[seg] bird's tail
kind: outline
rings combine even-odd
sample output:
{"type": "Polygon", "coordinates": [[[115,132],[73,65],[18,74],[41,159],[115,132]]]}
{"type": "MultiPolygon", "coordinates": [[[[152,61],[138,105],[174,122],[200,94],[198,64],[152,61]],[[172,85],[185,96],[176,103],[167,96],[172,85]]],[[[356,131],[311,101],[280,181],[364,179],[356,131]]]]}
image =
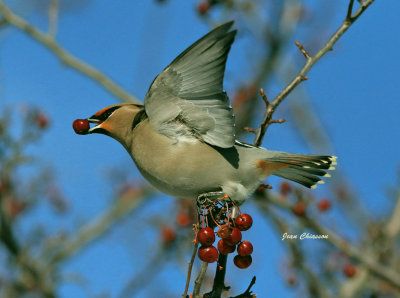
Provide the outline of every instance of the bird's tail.
{"type": "Polygon", "coordinates": [[[266,163],[274,163],[276,170],[272,172],[272,175],[278,176],[298,183],[310,188],[316,188],[317,184],[323,184],[324,182],[320,177],[328,177],[332,176],[326,171],[335,169],[337,157],[335,156],[310,155],[298,154],[275,151],[269,151],[268,157],[263,159],[266,163]]]}

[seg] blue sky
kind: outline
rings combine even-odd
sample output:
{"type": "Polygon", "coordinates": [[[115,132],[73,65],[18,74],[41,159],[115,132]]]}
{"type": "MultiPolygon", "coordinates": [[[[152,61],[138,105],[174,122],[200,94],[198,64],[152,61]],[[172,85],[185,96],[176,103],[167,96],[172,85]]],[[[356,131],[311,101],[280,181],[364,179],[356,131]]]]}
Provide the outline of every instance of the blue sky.
{"type": "MultiPolygon", "coordinates": [[[[387,187],[394,185],[400,161],[400,130],[399,73],[400,22],[398,15],[400,2],[396,0],[376,1],[335,46],[310,72],[310,79],[303,84],[315,104],[316,109],[334,144],[334,153],[340,157],[339,169],[350,179],[373,216],[384,215],[390,205],[385,195],[387,187]]],[[[16,30],[3,30],[1,34],[0,63],[0,108],[28,103],[40,107],[51,116],[51,127],[39,145],[30,149],[45,163],[54,165],[56,176],[70,201],[71,214],[60,218],[52,216],[46,204],[36,212],[33,220],[45,223],[49,232],[64,229],[71,231],[109,206],[112,192],[107,175],[108,168],[118,167],[141,179],[129,157],[119,143],[100,135],[84,137],[75,135],[71,126],[74,119],[89,116],[105,106],[116,103],[116,99],[90,80],[60,64],[49,51],[16,30]]],[[[195,14],[193,1],[169,1],[161,6],[152,1],[118,1],[87,1],[79,7],[69,9],[61,14],[57,39],[68,51],[103,71],[139,98],[143,98],[151,81],[169,62],[194,41],[207,32],[208,28],[195,14]]],[[[134,228],[146,235],[146,248],[154,241],[146,231],[146,225],[138,225],[130,218],[113,231],[106,239],[92,246],[66,265],[66,272],[81,272],[89,282],[86,290],[71,284],[61,287],[61,297],[84,297],[106,291],[115,295],[135,268],[144,264],[142,258],[130,252],[147,251],[137,245],[133,236],[121,241],[134,228]]],[[[267,287],[260,282],[255,288],[262,298],[270,292],[289,297],[293,292],[284,285],[278,272],[285,255],[285,249],[276,232],[265,221],[259,220],[256,232],[248,231],[248,238],[253,240],[256,247],[265,252],[256,254],[257,262],[246,272],[231,267],[228,276],[236,276],[238,289],[246,288],[251,276],[266,277],[267,287]],[[263,237],[257,237],[259,231],[264,231],[263,237]]],[[[270,149],[308,153],[312,152],[294,132],[294,127],[288,123],[270,128],[264,143],[270,149]]],[[[253,49],[240,39],[233,45],[227,68],[226,86],[232,86],[249,75],[248,58],[253,49]]],[[[172,265],[157,279],[174,293],[182,291],[184,283],[182,272],[172,265]]],[[[47,27],[46,14],[16,6],[11,6],[41,28],[47,27]]],[[[140,217],[171,208],[171,198],[165,197],[145,207],[140,217]]],[[[341,22],[347,4],[338,7],[326,30],[327,38],[341,22]]],[[[280,85],[261,86],[272,96],[279,91],[280,85]]],[[[322,186],[316,193],[321,197],[329,192],[322,186]]],[[[299,31],[292,38],[302,41],[304,32],[299,31]]],[[[248,210],[256,213],[253,205],[248,204],[248,210]]],[[[281,116],[285,117],[283,103],[281,116]]],[[[297,95],[293,93],[287,100],[297,95]]],[[[137,297],[147,297],[142,293],[137,297]]]]}

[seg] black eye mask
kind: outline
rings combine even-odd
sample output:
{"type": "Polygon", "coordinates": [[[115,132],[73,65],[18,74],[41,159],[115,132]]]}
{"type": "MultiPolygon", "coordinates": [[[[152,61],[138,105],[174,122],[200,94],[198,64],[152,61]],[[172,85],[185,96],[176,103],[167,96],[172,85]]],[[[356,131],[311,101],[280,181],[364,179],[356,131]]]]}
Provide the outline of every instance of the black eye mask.
{"type": "Polygon", "coordinates": [[[98,120],[102,122],[106,121],[111,114],[117,109],[120,107],[118,106],[114,107],[113,107],[105,111],[101,114],[97,116],[95,115],[91,116],[90,119],[93,119],[98,120]]]}

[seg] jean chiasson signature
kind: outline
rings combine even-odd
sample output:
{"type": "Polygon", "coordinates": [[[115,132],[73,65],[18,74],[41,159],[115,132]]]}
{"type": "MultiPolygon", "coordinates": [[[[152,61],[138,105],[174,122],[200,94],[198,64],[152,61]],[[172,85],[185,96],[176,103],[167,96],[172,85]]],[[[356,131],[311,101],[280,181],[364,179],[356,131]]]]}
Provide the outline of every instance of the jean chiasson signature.
{"type": "Polygon", "coordinates": [[[322,235],[307,233],[306,232],[299,235],[300,234],[292,234],[284,233],[282,236],[282,241],[285,240],[300,239],[298,240],[313,239],[311,240],[320,239],[328,239],[328,235],[324,235],[323,233],[322,235]]]}

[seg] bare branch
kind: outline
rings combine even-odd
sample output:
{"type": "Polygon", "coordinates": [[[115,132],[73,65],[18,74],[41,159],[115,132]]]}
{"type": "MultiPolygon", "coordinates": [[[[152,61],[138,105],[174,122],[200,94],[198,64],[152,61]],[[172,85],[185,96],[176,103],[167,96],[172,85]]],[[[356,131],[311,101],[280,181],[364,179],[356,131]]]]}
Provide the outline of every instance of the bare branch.
{"type": "Polygon", "coordinates": [[[274,124],[274,123],[278,124],[282,124],[282,123],[286,122],[286,119],[280,119],[278,120],[272,120],[271,119],[270,124],[274,124]]]}
{"type": "Polygon", "coordinates": [[[226,287],[225,284],[225,278],[227,263],[227,255],[223,254],[219,254],[219,257],[217,263],[215,276],[212,291],[209,293],[205,294],[206,297],[221,297],[223,291],[227,290],[231,287],[226,287]]]}
{"type": "Polygon", "coordinates": [[[195,286],[193,292],[193,298],[200,298],[200,292],[202,283],[206,273],[208,267],[208,263],[206,262],[202,262],[202,265],[197,277],[195,281],[195,286]]]}
{"type": "Polygon", "coordinates": [[[244,127],[244,131],[245,130],[252,133],[256,133],[256,129],[249,127],[244,127]]]}
{"type": "Polygon", "coordinates": [[[305,57],[307,60],[311,58],[307,51],[304,48],[302,44],[301,44],[297,41],[295,41],[295,43],[296,45],[305,57]]]}
{"type": "Polygon", "coordinates": [[[57,32],[58,26],[59,5],[59,1],[61,0],[51,0],[48,12],[49,24],[48,30],[48,34],[53,37],[55,37],[57,32]]]}
{"type": "MultiPolygon", "coordinates": [[[[305,76],[315,64],[329,51],[333,48],[333,46],[357,19],[375,0],[367,0],[361,4],[359,9],[348,19],[346,18],[339,27],[336,31],[319,51],[313,56],[305,55],[307,59],[305,64],[297,74],[292,80],[275,98],[268,106],[261,125],[258,130],[255,139],[254,144],[259,147],[266,132],[272,118],[273,113],[276,109],[287,96],[303,81],[309,78],[305,76]]],[[[351,4],[355,0],[350,0],[350,5],[351,4]]]]}
{"type": "Polygon", "coordinates": [[[348,9],[346,17],[346,21],[350,21],[351,19],[352,12],[353,10],[354,0],[350,0],[349,3],[348,9]]]}
{"type": "Polygon", "coordinates": [[[32,25],[22,18],[13,13],[5,4],[3,1],[0,1],[0,11],[5,21],[11,25],[12,25],[28,35],[35,40],[48,48],[61,62],[70,67],[85,75],[104,87],[110,93],[124,101],[129,102],[139,102],[138,99],[131,95],[106,75],[100,71],[72,55],[56,42],[52,36],[44,33],[32,25]]]}
{"type": "Polygon", "coordinates": [[[199,245],[199,241],[196,241],[194,247],[193,253],[190,261],[188,267],[188,271],[187,278],[185,286],[184,294],[182,296],[185,298],[186,298],[190,282],[191,274],[193,265],[196,255],[199,245]]]}
{"type": "Polygon", "coordinates": [[[255,284],[256,280],[256,276],[253,276],[253,277],[248,287],[245,292],[237,296],[231,298],[254,298],[258,296],[256,294],[252,294],[251,289],[254,284],[255,284]]]}
{"type": "Polygon", "coordinates": [[[261,88],[260,91],[261,96],[265,103],[267,107],[270,106],[270,103],[267,97],[263,88],[261,88]]]}

